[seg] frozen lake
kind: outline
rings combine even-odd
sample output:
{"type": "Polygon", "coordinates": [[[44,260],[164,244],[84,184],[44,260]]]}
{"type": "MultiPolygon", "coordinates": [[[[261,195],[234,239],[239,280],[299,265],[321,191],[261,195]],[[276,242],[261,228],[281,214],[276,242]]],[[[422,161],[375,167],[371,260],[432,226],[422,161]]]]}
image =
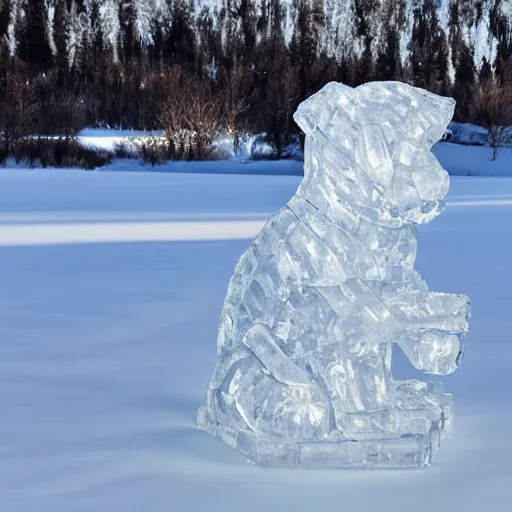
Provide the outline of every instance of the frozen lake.
{"type": "MultiPolygon", "coordinates": [[[[7,512],[97,512],[316,511],[510,511],[511,505],[512,351],[512,178],[453,177],[448,209],[441,218],[420,230],[418,268],[434,290],[467,294],[473,299],[473,318],[462,369],[445,379],[445,388],[456,396],[456,437],[444,445],[437,465],[430,470],[381,472],[266,470],[246,464],[243,457],[195,428],[195,412],[202,403],[216,358],[216,330],[227,284],[237,260],[268,217],[291,197],[299,182],[299,177],[61,171],[0,170],[0,510],[7,512]]],[[[396,353],[396,374],[400,377],[418,376],[401,354],[396,353]]]]}

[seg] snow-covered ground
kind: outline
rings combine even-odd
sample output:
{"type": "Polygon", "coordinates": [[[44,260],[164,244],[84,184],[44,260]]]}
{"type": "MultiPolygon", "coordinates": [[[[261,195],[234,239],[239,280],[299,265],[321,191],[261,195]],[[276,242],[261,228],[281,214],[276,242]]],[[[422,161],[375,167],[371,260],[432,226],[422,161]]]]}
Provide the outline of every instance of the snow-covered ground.
{"type": "Polygon", "coordinates": [[[470,123],[465,123],[451,122],[448,128],[448,132],[450,136],[450,141],[458,144],[475,145],[487,145],[488,130],[483,127],[470,123]]]}
{"type": "Polygon", "coordinates": [[[453,176],[512,176],[512,147],[501,148],[498,153],[497,159],[492,162],[492,149],[488,147],[447,143],[438,143],[433,148],[433,152],[443,167],[453,176]]]}
{"type": "MultiPolygon", "coordinates": [[[[255,156],[261,158],[272,153],[272,149],[268,143],[261,142],[257,136],[243,138],[239,156],[231,155],[230,159],[211,162],[171,162],[153,167],[132,159],[117,159],[102,169],[110,171],[169,172],[202,173],[282,175],[300,175],[302,171],[302,163],[298,158],[278,161],[266,160],[251,160],[255,156]]],[[[491,161],[493,151],[488,147],[482,146],[485,142],[484,129],[475,125],[452,123],[450,126],[455,140],[461,143],[437,143],[432,150],[443,166],[453,176],[512,176],[512,147],[507,147],[500,150],[496,161],[491,161]]],[[[130,145],[134,139],[141,141],[148,137],[161,135],[160,132],[145,132],[90,129],[82,131],[78,139],[85,145],[102,150],[114,151],[116,145],[122,143],[130,145]]],[[[224,154],[229,154],[232,144],[228,136],[218,141],[218,147],[224,154]]],[[[300,150],[298,144],[288,147],[288,153],[300,156],[300,150]]]]}
{"type": "Polygon", "coordinates": [[[163,137],[163,131],[155,131],[151,132],[132,130],[124,130],[104,129],[88,128],[81,131],[78,135],[78,140],[83,144],[87,146],[109,151],[113,151],[118,144],[125,143],[131,139],[157,137],[163,137]]]}
{"type": "MultiPolygon", "coordinates": [[[[116,159],[110,164],[104,167],[103,170],[112,171],[165,172],[191,173],[238,174],[269,175],[301,175],[303,171],[303,162],[297,159],[285,159],[277,161],[269,160],[247,160],[244,156],[240,159],[233,157],[228,160],[197,162],[174,161],[152,167],[132,159],[116,159]]],[[[512,148],[508,147],[500,149],[496,160],[491,162],[492,150],[488,147],[446,143],[438,143],[433,148],[433,152],[443,167],[453,176],[512,176],[512,148]]]]}
{"type": "Polygon", "coordinates": [[[181,161],[172,161],[159,165],[153,167],[132,159],[116,159],[110,164],[102,168],[103,171],[124,172],[140,172],[149,173],[153,172],[170,173],[203,174],[227,174],[250,175],[270,175],[293,176],[301,176],[303,172],[303,162],[292,159],[270,160],[240,160],[233,158],[229,160],[201,161],[197,162],[181,161]]]}
{"type": "MultiPolygon", "coordinates": [[[[457,411],[455,439],[445,444],[437,465],[430,470],[379,472],[290,470],[266,470],[246,464],[243,457],[195,428],[195,412],[204,401],[206,388],[216,360],[216,329],[225,291],[235,263],[266,218],[292,195],[299,181],[298,177],[25,170],[0,170],[0,512],[111,512],[302,511],[507,512],[511,510],[512,410],[512,314],[512,236],[512,178],[453,178],[449,209],[439,220],[421,229],[418,267],[435,290],[465,293],[473,298],[473,320],[463,367],[444,382],[455,395],[457,411]]],[[[395,372],[403,377],[416,375],[398,351],[395,372]]]]}

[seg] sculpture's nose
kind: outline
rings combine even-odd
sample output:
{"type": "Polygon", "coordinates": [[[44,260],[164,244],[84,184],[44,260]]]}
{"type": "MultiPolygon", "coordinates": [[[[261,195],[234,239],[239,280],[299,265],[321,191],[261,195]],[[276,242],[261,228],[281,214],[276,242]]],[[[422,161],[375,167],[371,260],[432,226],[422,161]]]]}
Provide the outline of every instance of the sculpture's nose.
{"type": "Polygon", "coordinates": [[[449,175],[441,166],[433,155],[430,153],[422,157],[424,161],[416,165],[412,175],[414,184],[417,190],[419,195],[424,203],[428,203],[443,200],[446,196],[449,190],[449,175]]]}

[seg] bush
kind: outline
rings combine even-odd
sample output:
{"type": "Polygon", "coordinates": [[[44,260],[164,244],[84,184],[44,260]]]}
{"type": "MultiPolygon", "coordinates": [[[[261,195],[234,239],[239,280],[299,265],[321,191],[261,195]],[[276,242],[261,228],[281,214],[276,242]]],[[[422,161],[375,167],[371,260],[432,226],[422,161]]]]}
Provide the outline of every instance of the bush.
{"type": "Polygon", "coordinates": [[[475,99],[472,105],[472,114],[477,123],[487,129],[487,143],[492,149],[492,161],[496,160],[499,149],[504,146],[512,144],[512,86],[508,81],[501,84],[495,80],[491,80],[481,86],[475,95],[475,99]]]}
{"type": "Polygon", "coordinates": [[[139,140],[135,138],[129,138],[129,139],[118,142],[114,144],[114,151],[113,155],[115,158],[126,159],[140,158],[140,149],[139,140]]]}
{"type": "Polygon", "coordinates": [[[277,160],[280,156],[278,152],[275,144],[271,137],[265,133],[254,136],[251,146],[250,151],[250,155],[251,159],[256,160],[277,160]]]}
{"type": "Polygon", "coordinates": [[[167,141],[156,137],[153,137],[142,143],[141,152],[142,159],[145,164],[149,164],[154,167],[155,165],[164,163],[170,159],[169,145],[167,141]]]}
{"type": "Polygon", "coordinates": [[[22,139],[27,137],[37,129],[37,123],[40,112],[40,108],[35,94],[29,83],[19,75],[11,73],[7,73],[0,77],[0,150],[5,157],[12,152],[15,144],[22,139]]]}
{"type": "Polygon", "coordinates": [[[172,143],[167,138],[155,136],[151,137],[133,137],[127,140],[116,144],[114,148],[114,158],[121,158],[141,159],[144,164],[154,166],[168,162],[170,160],[218,160],[227,159],[229,155],[221,149],[214,147],[214,145],[209,146],[207,151],[198,152],[193,133],[188,139],[182,134],[181,136],[184,143],[178,152],[172,143]]]}
{"type": "Polygon", "coordinates": [[[45,168],[50,167],[61,168],[74,167],[83,168],[91,170],[105,165],[112,160],[112,155],[107,152],[95,150],[85,147],[76,140],[67,138],[63,139],[59,138],[27,138],[16,141],[12,149],[12,155],[18,163],[22,161],[28,161],[33,168],[39,163],[41,167],[45,168]]]}
{"type": "Polygon", "coordinates": [[[169,157],[178,160],[207,160],[212,158],[214,141],[222,129],[222,99],[210,80],[205,78],[200,78],[185,72],[178,66],[174,66],[168,73],[166,77],[167,93],[166,99],[158,105],[158,120],[168,142],[169,152],[169,157]]]}
{"type": "Polygon", "coordinates": [[[0,144],[0,166],[6,165],[5,164],[8,157],[8,151],[4,145],[2,144],[0,144]]]}
{"type": "Polygon", "coordinates": [[[172,158],[169,149],[169,145],[167,139],[159,137],[140,138],[134,137],[119,143],[114,146],[114,156],[118,158],[141,159],[144,164],[149,164],[153,166],[164,163],[172,158]]]}

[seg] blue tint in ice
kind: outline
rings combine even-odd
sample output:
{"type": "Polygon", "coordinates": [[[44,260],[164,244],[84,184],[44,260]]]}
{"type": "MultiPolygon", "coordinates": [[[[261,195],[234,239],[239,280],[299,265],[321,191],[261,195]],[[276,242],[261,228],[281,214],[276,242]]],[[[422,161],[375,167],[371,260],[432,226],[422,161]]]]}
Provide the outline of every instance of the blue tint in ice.
{"type": "Polygon", "coordinates": [[[198,411],[199,426],[247,455],[249,459],[260,464],[294,466],[375,468],[428,466],[434,461],[441,441],[452,434],[453,401],[438,382],[394,381],[391,372],[392,343],[397,343],[417,370],[443,376],[456,370],[461,361],[463,339],[468,330],[469,299],[464,296],[432,292],[414,268],[417,246],[416,225],[432,221],[442,212],[450,178],[429,150],[442,135],[454,112],[454,101],[398,82],[375,83],[353,88],[332,82],[300,105],[294,118],[306,134],[304,178],[294,197],[273,216],[239,262],[230,283],[221,318],[218,339],[218,360],[207,394],[207,405],[198,411]]]}

